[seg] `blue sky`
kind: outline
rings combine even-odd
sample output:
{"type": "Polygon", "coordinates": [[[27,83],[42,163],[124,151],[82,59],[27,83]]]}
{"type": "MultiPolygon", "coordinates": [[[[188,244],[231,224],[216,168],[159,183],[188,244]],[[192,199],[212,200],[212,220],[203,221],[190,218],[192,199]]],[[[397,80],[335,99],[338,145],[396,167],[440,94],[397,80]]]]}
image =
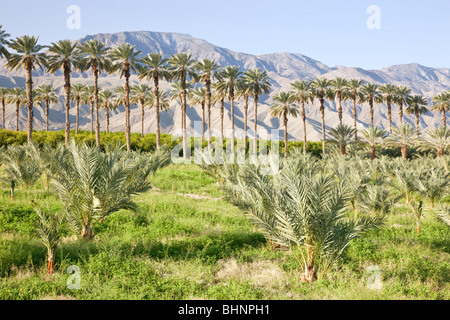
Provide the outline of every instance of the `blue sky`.
{"type": "Polygon", "coordinates": [[[88,34],[143,30],[186,33],[219,46],[236,51],[257,54],[280,52],[300,53],[331,66],[340,65],[373,69],[414,62],[428,66],[450,68],[450,1],[446,0],[317,0],[311,1],[295,0],[228,0],[224,1],[206,0],[93,0],[89,1],[81,0],[17,0],[1,2],[0,7],[0,23],[13,37],[25,34],[38,35],[43,45],[62,39],[75,40],[88,34]],[[70,5],[79,5],[81,29],[70,30],[65,26],[69,15],[65,12],[70,5]],[[366,12],[370,5],[376,5],[380,10],[380,29],[369,29],[366,22],[373,15],[366,12]]]}

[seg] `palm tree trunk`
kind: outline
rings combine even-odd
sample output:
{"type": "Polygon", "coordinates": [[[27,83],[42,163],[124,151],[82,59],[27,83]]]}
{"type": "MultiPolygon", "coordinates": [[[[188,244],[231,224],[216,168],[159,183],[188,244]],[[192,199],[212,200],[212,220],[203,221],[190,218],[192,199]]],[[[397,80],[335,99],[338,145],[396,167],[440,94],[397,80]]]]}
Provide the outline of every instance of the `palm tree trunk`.
{"type": "Polygon", "coordinates": [[[49,101],[47,98],[45,102],[45,106],[46,122],[46,131],[49,131],[49,101]]]}
{"type": "Polygon", "coordinates": [[[48,254],[48,275],[52,275],[53,273],[55,262],[55,250],[51,248],[49,248],[48,251],[47,256],[48,254]]]}
{"type": "Polygon", "coordinates": [[[257,146],[258,138],[257,130],[258,126],[258,95],[255,95],[254,98],[254,116],[255,120],[254,127],[254,142],[253,151],[254,155],[257,155],[257,150],[258,150],[257,146]]]}
{"type": "Polygon", "coordinates": [[[105,105],[105,109],[106,125],[106,133],[109,134],[109,107],[107,102],[105,105]]]}
{"type": "Polygon", "coordinates": [[[416,124],[417,136],[418,140],[420,137],[419,119],[420,120],[418,109],[416,107],[415,112],[416,124]]]}
{"type": "Polygon", "coordinates": [[[287,129],[288,121],[287,115],[285,112],[284,117],[284,149],[284,156],[287,157],[287,149],[288,133],[287,129]]]}
{"type": "Polygon", "coordinates": [[[201,104],[202,110],[202,143],[204,142],[205,130],[205,103],[203,103],[201,104]]]}
{"type": "Polygon", "coordinates": [[[443,110],[442,113],[442,118],[443,126],[446,127],[446,117],[445,110],[443,110]]]}
{"type": "Polygon", "coordinates": [[[183,128],[182,132],[183,138],[183,156],[186,160],[187,158],[187,141],[186,114],[187,103],[186,82],[186,76],[184,73],[183,76],[181,80],[182,90],[182,114],[183,128]]]}
{"type": "Polygon", "coordinates": [[[401,126],[403,123],[403,103],[401,100],[399,103],[399,120],[401,126]]]}
{"type": "Polygon", "coordinates": [[[392,133],[392,121],[391,106],[391,102],[389,98],[387,101],[387,110],[389,125],[389,129],[391,135],[392,133]]]}
{"type": "Polygon", "coordinates": [[[98,90],[98,70],[95,65],[93,69],[94,77],[94,97],[95,103],[96,123],[95,134],[96,136],[96,146],[100,148],[100,128],[99,113],[99,109],[98,90]]]}
{"type": "Polygon", "coordinates": [[[93,230],[94,229],[87,224],[83,224],[82,226],[81,237],[83,239],[89,240],[93,239],[94,235],[93,230]]]}
{"type": "Polygon", "coordinates": [[[76,102],[76,135],[78,135],[79,131],[79,118],[80,102],[81,102],[80,99],[82,99],[78,96],[77,95],[76,102]]]}
{"type": "Polygon", "coordinates": [[[374,112],[373,107],[374,107],[372,98],[369,102],[370,107],[370,111],[371,127],[375,126],[374,125],[374,112]]]}
{"type": "Polygon", "coordinates": [[[15,185],[16,184],[14,180],[13,179],[10,183],[10,188],[11,192],[10,197],[10,202],[12,203],[14,201],[14,197],[15,185]]]}
{"type": "Polygon", "coordinates": [[[90,103],[90,108],[91,124],[91,134],[95,133],[94,132],[94,101],[91,100],[90,103]]]}
{"type": "Polygon", "coordinates": [[[340,147],[340,155],[342,156],[346,155],[346,146],[345,144],[341,144],[340,147]]]}
{"type": "Polygon", "coordinates": [[[220,113],[221,125],[221,129],[220,144],[221,148],[223,148],[224,132],[224,99],[221,99],[220,104],[220,113]]]}
{"type": "Polygon", "coordinates": [[[126,131],[125,129],[126,139],[127,151],[131,151],[131,143],[130,134],[131,130],[130,125],[130,103],[129,98],[130,92],[129,81],[130,75],[129,70],[126,66],[124,69],[125,79],[125,98],[126,118],[126,131]]]}
{"type": "Polygon", "coordinates": [[[376,150],[375,146],[371,146],[370,151],[371,149],[370,154],[370,159],[373,160],[375,159],[376,154],[376,150]]]}
{"type": "Polygon", "coordinates": [[[303,99],[301,101],[301,114],[303,125],[303,150],[305,154],[307,150],[307,144],[306,127],[306,122],[305,105],[303,99]]]}
{"type": "Polygon", "coordinates": [[[30,60],[27,61],[26,70],[26,86],[27,102],[28,110],[27,131],[27,142],[30,143],[32,142],[33,120],[33,110],[32,89],[32,64],[30,60]]]}
{"type": "Polygon", "coordinates": [[[16,131],[19,131],[19,113],[20,101],[16,101],[16,131]]]}
{"type": "Polygon", "coordinates": [[[320,102],[321,106],[320,109],[322,121],[322,143],[323,155],[325,155],[325,142],[326,138],[325,133],[325,118],[324,103],[324,99],[322,98],[320,98],[320,102]]]}
{"type": "Polygon", "coordinates": [[[206,96],[207,114],[208,118],[207,123],[207,133],[208,147],[208,151],[212,150],[211,149],[211,139],[212,141],[211,134],[211,94],[210,83],[211,85],[209,78],[207,78],[205,83],[206,91],[206,96]]]}
{"type": "Polygon", "coordinates": [[[230,93],[230,97],[231,119],[231,125],[232,129],[231,136],[231,152],[234,159],[235,144],[234,146],[235,138],[235,134],[234,129],[235,131],[234,118],[234,97],[233,93],[230,93]]]}
{"type": "Polygon", "coordinates": [[[401,149],[402,159],[406,160],[407,159],[407,155],[408,149],[407,145],[402,145],[401,149]]]}
{"type": "Polygon", "coordinates": [[[356,102],[356,98],[351,99],[353,100],[353,110],[352,110],[354,122],[355,136],[355,141],[359,140],[358,139],[357,134],[357,119],[356,102]]]}
{"type": "Polygon", "coordinates": [[[159,79],[157,75],[156,74],[153,78],[155,86],[154,90],[155,102],[155,106],[156,126],[156,148],[159,149],[160,147],[160,110],[159,91],[159,79]]]}
{"type": "Polygon", "coordinates": [[[70,134],[70,121],[69,117],[70,103],[70,69],[66,62],[64,65],[64,77],[65,83],[64,87],[65,97],[65,109],[66,113],[65,134],[65,145],[67,148],[69,144],[70,134]]]}
{"type": "Polygon", "coordinates": [[[144,103],[141,99],[140,103],[141,113],[141,138],[145,137],[144,136],[144,122],[145,112],[144,107],[144,103]]]}
{"type": "Polygon", "coordinates": [[[437,157],[440,157],[444,155],[444,149],[440,148],[437,153],[437,157]]]}
{"type": "Polygon", "coordinates": [[[338,112],[339,122],[341,126],[342,124],[342,99],[341,92],[338,92],[337,96],[338,100],[338,112]]]}
{"type": "Polygon", "coordinates": [[[5,129],[6,129],[5,122],[5,99],[2,99],[2,128],[5,129]]]}

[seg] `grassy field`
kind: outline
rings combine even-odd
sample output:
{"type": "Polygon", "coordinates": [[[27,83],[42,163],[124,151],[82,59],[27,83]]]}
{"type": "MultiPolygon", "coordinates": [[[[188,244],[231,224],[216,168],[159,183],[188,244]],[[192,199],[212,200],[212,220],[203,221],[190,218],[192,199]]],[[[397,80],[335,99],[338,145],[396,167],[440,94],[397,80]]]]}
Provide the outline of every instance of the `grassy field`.
{"type": "Polygon", "coordinates": [[[363,237],[352,242],[346,256],[325,278],[313,283],[303,283],[299,281],[301,270],[293,254],[275,250],[237,208],[228,203],[216,182],[195,165],[171,165],[159,171],[153,178],[153,190],[135,197],[139,209],[135,212],[122,210],[112,215],[94,229],[96,236],[92,242],[80,241],[66,226],[62,243],[57,253],[54,276],[47,276],[46,250],[34,233],[35,214],[30,205],[30,199],[36,199],[42,205],[48,204],[53,211],[61,210],[62,206],[56,197],[43,191],[41,182],[31,190],[17,189],[14,203],[10,203],[8,188],[0,188],[0,299],[401,299],[450,299],[450,229],[436,220],[427,207],[423,221],[421,234],[416,234],[415,221],[408,207],[398,204],[387,219],[384,227],[370,232],[363,237]],[[72,264],[80,268],[81,289],[68,289],[67,282],[73,278],[66,271],[72,264]],[[382,285],[378,290],[369,285],[376,273],[374,269],[380,270],[382,285]]]}

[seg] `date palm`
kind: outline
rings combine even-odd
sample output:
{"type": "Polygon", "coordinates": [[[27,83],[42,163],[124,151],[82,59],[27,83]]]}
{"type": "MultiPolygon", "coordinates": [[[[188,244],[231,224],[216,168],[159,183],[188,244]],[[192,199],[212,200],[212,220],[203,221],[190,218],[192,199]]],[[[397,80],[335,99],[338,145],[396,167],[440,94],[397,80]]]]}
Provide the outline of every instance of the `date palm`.
{"type": "Polygon", "coordinates": [[[408,153],[408,148],[414,144],[413,137],[415,132],[412,126],[408,124],[404,124],[394,128],[391,136],[385,140],[385,144],[389,147],[397,148],[401,148],[402,159],[406,160],[408,153]]]}
{"type": "Polygon", "coordinates": [[[420,130],[419,125],[420,115],[428,112],[427,106],[428,102],[422,97],[424,96],[414,95],[407,101],[407,107],[405,111],[406,114],[415,114],[416,124],[417,137],[419,140],[420,136],[420,130]]]}
{"type": "Polygon", "coordinates": [[[401,126],[403,123],[403,108],[411,97],[411,90],[405,86],[399,86],[401,87],[397,87],[394,98],[394,102],[399,105],[399,122],[401,126]]]}
{"type": "Polygon", "coordinates": [[[354,129],[347,125],[343,124],[344,125],[339,125],[335,128],[330,129],[328,133],[330,137],[331,138],[326,141],[328,142],[339,145],[340,149],[340,154],[341,156],[346,155],[346,149],[347,145],[353,142],[355,142],[351,140],[354,135],[354,129]]]}
{"type": "Polygon", "coordinates": [[[58,102],[58,97],[55,92],[56,92],[56,89],[51,85],[44,84],[44,85],[39,86],[36,90],[37,97],[37,101],[41,103],[43,102],[45,103],[45,107],[46,125],[46,131],[49,131],[49,106],[52,104],[57,104],[58,102]]]}
{"type": "MultiPolygon", "coordinates": [[[[211,87],[212,81],[214,77],[215,72],[219,70],[220,66],[216,64],[215,60],[207,59],[202,60],[195,63],[194,68],[195,69],[200,82],[205,84],[206,96],[207,130],[208,150],[212,149],[211,148],[211,112],[212,100],[211,96],[212,94],[211,87]]],[[[245,136],[245,140],[248,138],[245,136]]],[[[245,131],[246,133],[246,126],[245,131]]]]}
{"type": "Polygon", "coordinates": [[[368,103],[370,108],[370,113],[371,125],[373,128],[374,124],[374,103],[376,102],[380,102],[381,98],[380,94],[378,90],[378,85],[369,83],[368,83],[361,88],[361,92],[362,94],[360,99],[360,103],[368,103]]]}
{"type": "Polygon", "coordinates": [[[310,86],[310,82],[305,80],[301,81],[299,80],[291,83],[291,89],[295,92],[294,99],[295,101],[300,103],[300,111],[302,119],[303,125],[303,151],[306,152],[307,144],[306,120],[305,104],[309,101],[313,102],[314,98],[311,93],[310,86]]]}
{"type": "Polygon", "coordinates": [[[0,58],[8,57],[9,55],[9,51],[8,53],[7,46],[9,45],[9,41],[6,39],[11,36],[9,35],[11,34],[6,33],[5,29],[4,31],[2,25],[0,25],[0,58]]]}
{"type": "Polygon", "coordinates": [[[437,112],[441,112],[442,114],[442,122],[444,127],[446,127],[446,112],[450,111],[450,91],[448,91],[440,94],[432,98],[432,105],[431,110],[437,112]]]}
{"type": "Polygon", "coordinates": [[[276,117],[280,118],[283,122],[284,128],[284,155],[286,158],[287,154],[288,128],[288,116],[298,117],[298,110],[294,103],[294,92],[280,92],[273,97],[274,102],[272,104],[269,112],[272,117],[276,117]]]}
{"type": "Polygon", "coordinates": [[[13,70],[24,69],[26,72],[26,92],[28,112],[27,129],[27,140],[30,144],[32,140],[33,124],[33,90],[32,71],[37,68],[42,69],[46,64],[46,55],[41,52],[46,47],[38,44],[38,37],[26,35],[17,38],[10,41],[9,46],[16,53],[10,53],[8,59],[6,66],[8,69],[13,70]]]}
{"type": "Polygon", "coordinates": [[[101,104],[101,108],[105,110],[106,126],[106,133],[109,134],[110,111],[113,107],[115,104],[115,97],[114,93],[108,90],[101,90],[99,94],[99,103],[101,104]]]}
{"type": "Polygon", "coordinates": [[[195,60],[192,59],[192,55],[183,52],[172,55],[168,60],[168,68],[170,72],[173,81],[179,82],[180,86],[181,99],[182,119],[182,126],[183,152],[183,157],[187,159],[188,155],[187,148],[186,116],[187,102],[187,91],[188,77],[193,77],[195,73],[195,60]]]}
{"type": "Polygon", "coordinates": [[[201,106],[202,112],[202,143],[204,142],[205,134],[205,108],[207,101],[206,93],[206,89],[204,87],[200,87],[200,88],[193,89],[191,95],[191,99],[190,99],[192,106],[199,105],[201,106]]]}
{"type": "Polygon", "coordinates": [[[325,125],[325,108],[324,104],[326,99],[333,99],[333,94],[330,89],[332,84],[331,80],[321,77],[317,78],[310,83],[312,90],[312,96],[318,99],[320,103],[320,109],[322,121],[322,147],[323,155],[325,155],[325,144],[326,140],[325,125]]]}
{"type": "Polygon", "coordinates": [[[243,74],[244,81],[248,83],[251,89],[251,95],[254,101],[254,139],[253,152],[256,156],[257,153],[258,129],[258,103],[259,99],[262,94],[269,94],[271,87],[271,85],[269,81],[269,77],[266,71],[261,71],[259,67],[255,69],[250,69],[243,74]]]}
{"type": "Polygon", "coordinates": [[[338,77],[334,79],[333,79],[331,84],[332,90],[338,102],[338,112],[339,124],[342,125],[342,100],[343,102],[345,96],[348,89],[349,82],[348,80],[343,78],[338,77]]]}
{"type": "MultiPolygon", "coordinates": [[[[144,107],[148,102],[151,98],[150,99],[151,93],[151,88],[149,85],[145,84],[139,84],[132,86],[130,90],[131,95],[130,96],[130,102],[134,104],[138,104],[140,106],[141,112],[141,138],[144,137],[144,125],[145,111],[144,107]]],[[[158,114],[159,112],[159,102],[158,104],[158,114]]],[[[158,120],[159,122],[159,115],[157,116],[158,120]]],[[[154,100],[151,101],[154,102],[154,100]]]]}
{"type": "Polygon", "coordinates": [[[62,40],[52,44],[48,50],[50,54],[48,58],[47,72],[54,74],[59,70],[63,71],[64,76],[65,114],[66,112],[65,135],[65,145],[68,146],[70,135],[70,120],[69,116],[71,96],[70,93],[71,88],[70,79],[73,66],[78,66],[81,59],[81,55],[79,49],[77,48],[78,42],[72,44],[70,40],[62,40]]]}
{"type": "Polygon", "coordinates": [[[136,72],[139,68],[139,61],[138,57],[141,53],[141,51],[136,51],[134,46],[128,43],[123,43],[118,46],[110,53],[110,57],[112,62],[112,66],[110,72],[116,71],[121,75],[119,76],[125,78],[124,90],[125,88],[125,115],[126,121],[125,130],[127,152],[131,150],[131,142],[130,135],[131,131],[130,116],[130,92],[129,79],[132,72],[136,72]]]}
{"type": "Polygon", "coordinates": [[[86,85],[83,91],[82,95],[82,99],[81,103],[84,104],[89,104],[90,106],[90,124],[91,129],[90,130],[92,135],[94,132],[94,117],[95,97],[95,86],[91,85],[86,85]]]}
{"type": "Polygon", "coordinates": [[[19,131],[19,109],[21,105],[27,101],[26,95],[25,91],[21,88],[16,87],[12,89],[10,89],[9,94],[6,100],[7,104],[15,104],[16,106],[15,112],[16,114],[16,131],[19,131]]]}
{"type": "Polygon", "coordinates": [[[446,150],[450,147],[450,130],[445,126],[441,126],[443,127],[438,127],[428,130],[427,134],[428,134],[422,142],[419,149],[424,150],[428,150],[433,149],[437,152],[437,157],[440,157],[444,155],[446,150]]]}
{"type": "Polygon", "coordinates": [[[93,74],[94,82],[94,95],[95,113],[96,123],[95,127],[96,143],[97,147],[100,147],[100,133],[99,110],[99,106],[98,95],[99,91],[98,84],[98,78],[101,73],[110,69],[110,61],[108,55],[107,55],[110,48],[105,47],[104,43],[96,39],[92,39],[79,45],[78,49],[79,48],[82,55],[78,69],[82,71],[91,70],[93,74]]]}
{"type": "Polygon", "coordinates": [[[6,101],[9,95],[10,90],[9,89],[4,87],[0,87],[0,101],[2,105],[2,129],[6,129],[5,116],[6,111],[5,109],[6,105],[6,101]]]}
{"type": "Polygon", "coordinates": [[[348,83],[348,90],[344,98],[348,98],[348,99],[352,100],[353,106],[352,112],[353,116],[355,133],[355,141],[359,140],[358,139],[357,132],[358,132],[357,127],[357,110],[356,108],[357,100],[360,100],[362,95],[361,88],[365,85],[365,81],[358,79],[351,79],[348,83]]]}
{"type": "Polygon", "coordinates": [[[138,77],[140,81],[145,78],[147,81],[152,80],[154,84],[153,96],[157,98],[154,101],[156,121],[156,146],[158,150],[160,147],[160,105],[159,80],[170,80],[171,76],[167,69],[167,59],[163,58],[161,54],[157,53],[150,53],[145,57],[140,60],[141,66],[138,77]]]}
{"type": "Polygon", "coordinates": [[[78,135],[79,127],[79,114],[80,106],[83,100],[83,93],[84,95],[87,86],[81,83],[75,83],[71,85],[71,101],[75,101],[76,107],[76,122],[75,131],[76,135],[78,135]]]}
{"type": "Polygon", "coordinates": [[[392,103],[396,93],[397,88],[395,85],[389,84],[384,84],[378,88],[380,95],[381,100],[386,103],[387,107],[387,113],[389,124],[389,132],[392,133],[392,103]]]}
{"type": "Polygon", "coordinates": [[[363,135],[365,142],[369,143],[370,151],[370,159],[374,161],[376,154],[376,147],[382,144],[387,136],[388,134],[385,130],[381,128],[376,126],[377,127],[371,127],[362,131],[361,134],[363,135]]]}

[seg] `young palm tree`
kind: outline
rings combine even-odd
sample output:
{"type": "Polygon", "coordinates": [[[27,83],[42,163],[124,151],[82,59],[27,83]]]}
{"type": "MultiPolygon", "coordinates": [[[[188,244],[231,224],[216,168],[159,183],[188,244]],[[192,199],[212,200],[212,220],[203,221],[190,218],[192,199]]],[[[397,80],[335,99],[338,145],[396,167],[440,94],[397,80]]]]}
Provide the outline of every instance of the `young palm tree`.
{"type": "Polygon", "coordinates": [[[403,123],[403,109],[404,105],[406,105],[411,96],[411,90],[408,88],[404,86],[399,86],[401,87],[397,87],[393,101],[399,106],[399,122],[401,126],[403,123]]]}
{"type": "Polygon", "coordinates": [[[33,122],[33,97],[32,90],[33,92],[32,71],[37,67],[41,69],[46,65],[46,55],[41,52],[45,47],[38,44],[38,38],[26,35],[12,40],[9,44],[9,47],[17,53],[9,53],[8,61],[6,65],[9,70],[17,69],[16,70],[23,68],[26,72],[26,91],[28,112],[27,131],[27,140],[30,144],[32,140],[33,122]]]}
{"type": "Polygon", "coordinates": [[[87,86],[81,83],[75,83],[71,85],[71,101],[75,101],[76,107],[76,124],[75,131],[76,135],[78,135],[79,127],[79,114],[80,106],[83,100],[83,96],[85,92],[87,86]]]}
{"type": "Polygon", "coordinates": [[[110,110],[114,107],[115,103],[115,97],[114,93],[108,90],[101,90],[99,94],[99,102],[101,105],[101,109],[105,109],[106,127],[106,133],[109,134],[109,128],[110,110]]]}
{"type": "Polygon", "coordinates": [[[338,102],[338,110],[339,124],[342,125],[342,100],[343,102],[345,96],[348,89],[349,82],[348,80],[343,78],[338,77],[334,79],[333,78],[331,86],[334,94],[335,94],[335,98],[337,98],[338,102]]]}
{"type": "Polygon", "coordinates": [[[378,85],[369,83],[367,83],[361,88],[361,92],[362,94],[360,99],[360,103],[364,103],[365,102],[369,103],[370,111],[371,126],[373,127],[374,125],[374,102],[379,102],[381,98],[380,94],[378,90],[378,85]]]}
{"type": "Polygon", "coordinates": [[[140,60],[142,67],[140,67],[139,76],[138,75],[139,80],[146,79],[147,81],[152,80],[154,84],[154,89],[153,96],[157,98],[154,101],[156,121],[156,146],[158,150],[160,147],[160,105],[159,80],[170,80],[171,76],[167,69],[166,63],[168,59],[164,59],[161,54],[157,53],[151,53],[146,56],[140,60]]]}
{"type": "Polygon", "coordinates": [[[270,79],[266,71],[262,71],[258,68],[254,69],[251,69],[243,73],[243,77],[244,81],[248,83],[251,89],[251,94],[254,100],[254,139],[253,152],[256,156],[257,152],[257,148],[258,134],[257,135],[258,121],[257,119],[258,115],[258,103],[259,99],[262,94],[269,94],[271,87],[269,80],[270,79]]]}
{"type": "Polygon", "coordinates": [[[103,42],[93,39],[79,45],[80,52],[83,56],[78,67],[80,71],[92,70],[93,75],[94,79],[94,100],[95,106],[96,124],[95,128],[96,142],[97,147],[100,147],[100,133],[99,110],[98,91],[99,93],[98,82],[98,78],[101,73],[110,69],[110,61],[107,55],[109,48],[106,48],[103,42]]]}
{"type": "Polygon", "coordinates": [[[397,88],[395,85],[389,84],[384,84],[377,89],[380,93],[380,97],[382,101],[386,103],[387,107],[387,113],[389,124],[389,131],[392,135],[392,105],[393,99],[395,96],[397,88]]]}
{"type": "Polygon", "coordinates": [[[303,151],[306,152],[307,145],[306,124],[306,119],[305,104],[310,100],[312,103],[314,100],[313,96],[311,95],[310,84],[308,81],[305,80],[301,81],[296,81],[291,83],[291,87],[295,93],[294,96],[295,101],[300,103],[300,111],[302,119],[303,125],[303,151]]]}
{"type": "Polygon", "coordinates": [[[370,150],[370,159],[374,161],[376,154],[376,147],[382,144],[385,138],[387,137],[388,133],[383,129],[379,127],[371,127],[361,132],[363,136],[365,141],[369,144],[370,150]]]}
{"type": "Polygon", "coordinates": [[[2,105],[2,129],[6,129],[5,116],[6,111],[5,109],[6,105],[6,101],[9,95],[10,90],[8,88],[0,87],[0,101],[2,105]]]}
{"type": "Polygon", "coordinates": [[[385,140],[385,144],[390,147],[396,148],[401,147],[402,158],[406,161],[409,147],[415,144],[412,140],[414,133],[414,129],[410,124],[405,124],[394,128],[391,136],[385,140]]]}
{"type": "Polygon", "coordinates": [[[201,88],[194,89],[192,92],[190,101],[192,106],[199,105],[201,106],[202,112],[202,143],[204,142],[205,134],[205,107],[207,102],[206,89],[203,87],[199,87],[201,88]]]}
{"type": "MultiPolygon", "coordinates": [[[[145,111],[144,106],[147,104],[151,94],[151,88],[149,85],[145,84],[139,84],[132,86],[130,90],[131,95],[130,98],[130,102],[133,104],[139,104],[139,105],[141,109],[141,138],[144,137],[144,125],[145,111]]],[[[158,107],[158,113],[159,111],[159,105],[158,107]]],[[[159,120],[159,115],[157,117],[159,120]]],[[[154,102],[153,99],[152,102],[154,102]]]]}
{"type": "Polygon", "coordinates": [[[68,146],[70,135],[70,120],[69,116],[71,96],[70,93],[71,88],[70,79],[73,66],[78,66],[81,56],[79,49],[77,48],[78,42],[72,44],[70,40],[63,40],[52,44],[49,49],[50,55],[49,54],[47,69],[49,73],[55,73],[60,69],[63,71],[64,75],[65,110],[66,114],[65,133],[65,145],[68,146]]]}
{"type": "Polygon", "coordinates": [[[186,119],[187,97],[187,91],[186,91],[188,80],[188,76],[193,77],[195,73],[195,67],[194,69],[195,62],[192,58],[192,54],[182,53],[178,53],[173,55],[168,59],[169,71],[170,71],[172,80],[179,82],[181,91],[181,93],[182,125],[183,153],[183,157],[187,159],[187,136],[186,119]]]}
{"type": "Polygon", "coordinates": [[[354,129],[349,126],[344,124],[345,125],[339,125],[334,129],[335,128],[330,129],[328,134],[332,138],[327,140],[327,142],[328,142],[339,145],[340,149],[340,155],[346,155],[346,146],[349,144],[353,142],[352,139],[354,135],[354,129]]]}
{"type": "Polygon", "coordinates": [[[272,117],[279,117],[283,121],[284,129],[284,156],[287,157],[288,128],[288,116],[298,117],[298,111],[297,107],[293,104],[294,98],[294,92],[280,92],[273,97],[274,102],[272,104],[269,112],[272,117]]]}
{"type": "Polygon", "coordinates": [[[331,85],[332,81],[322,77],[311,81],[312,96],[319,99],[320,105],[320,109],[322,121],[322,131],[323,155],[325,155],[325,143],[326,139],[325,128],[325,109],[324,104],[326,98],[332,98],[333,94],[330,90],[331,85]]]}
{"type": "Polygon", "coordinates": [[[407,102],[407,107],[405,111],[406,114],[413,114],[415,115],[416,123],[417,137],[419,140],[420,136],[420,130],[419,125],[420,115],[428,112],[428,110],[426,107],[428,103],[427,102],[423,97],[418,95],[413,95],[407,102]]]}
{"type": "MultiPolygon", "coordinates": [[[[212,100],[211,96],[212,94],[211,88],[212,80],[214,77],[215,72],[219,70],[220,66],[216,64],[215,60],[204,59],[195,63],[194,68],[199,78],[200,82],[204,83],[206,92],[206,96],[207,122],[207,130],[208,150],[211,150],[211,112],[212,100]]],[[[245,136],[245,146],[247,141],[247,136],[245,136]]],[[[245,127],[245,133],[247,128],[245,127]]]]}
{"type": "Polygon", "coordinates": [[[432,98],[432,105],[431,110],[437,112],[441,112],[442,114],[442,122],[444,127],[446,127],[446,112],[450,111],[450,91],[448,91],[440,94],[432,98]]]}
{"type": "Polygon", "coordinates": [[[56,90],[52,85],[48,85],[44,84],[37,88],[36,91],[37,97],[37,101],[40,103],[44,102],[45,104],[46,126],[46,131],[49,131],[49,106],[52,104],[57,104],[58,102],[58,97],[55,92],[56,92],[56,90]]]}
{"type": "Polygon", "coordinates": [[[421,144],[420,147],[421,150],[428,150],[432,149],[436,150],[437,156],[438,158],[444,155],[446,150],[450,147],[450,130],[445,126],[434,128],[427,131],[428,135],[421,144]]]}
{"type": "Polygon", "coordinates": [[[9,94],[6,101],[9,104],[15,104],[16,106],[16,111],[15,109],[16,117],[16,131],[19,131],[19,111],[20,105],[26,102],[27,100],[25,92],[22,88],[15,87],[17,88],[10,89],[9,94]]]}
{"type": "Polygon", "coordinates": [[[0,58],[8,57],[9,55],[9,51],[8,53],[7,46],[9,45],[9,41],[6,39],[11,36],[9,35],[11,34],[6,33],[6,31],[1,29],[4,27],[1,24],[0,26],[0,58]]]}
{"type": "Polygon", "coordinates": [[[94,132],[94,114],[95,94],[95,86],[91,85],[86,85],[83,91],[82,95],[82,99],[81,103],[84,104],[89,104],[90,106],[90,112],[91,134],[95,133],[94,132]]]}
{"type": "Polygon", "coordinates": [[[353,104],[353,109],[352,110],[354,122],[355,136],[355,141],[357,141],[358,140],[357,133],[358,132],[357,127],[357,113],[356,106],[357,100],[360,100],[362,95],[361,90],[365,83],[365,81],[358,79],[350,79],[348,83],[348,90],[345,96],[343,97],[346,98],[351,99],[353,104]]]}
{"type": "Polygon", "coordinates": [[[48,270],[48,275],[52,275],[54,269],[55,263],[55,259],[56,251],[61,239],[62,231],[61,227],[63,222],[64,215],[60,213],[53,214],[48,207],[46,210],[41,210],[37,204],[32,200],[32,206],[36,213],[38,217],[36,227],[36,231],[42,242],[46,246],[47,250],[48,270]]]}
{"type": "Polygon", "coordinates": [[[123,43],[116,48],[110,53],[110,57],[113,65],[110,71],[111,73],[117,71],[120,75],[120,77],[125,76],[125,83],[124,87],[125,91],[125,116],[126,120],[125,131],[127,151],[131,151],[131,142],[130,135],[131,131],[130,118],[130,98],[129,100],[130,92],[129,79],[131,75],[131,72],[137,72],[139,66],[139,62],[138,57],[141,53],[141,51],[136,51],[134,46],[128,43],[123,43]]]}

